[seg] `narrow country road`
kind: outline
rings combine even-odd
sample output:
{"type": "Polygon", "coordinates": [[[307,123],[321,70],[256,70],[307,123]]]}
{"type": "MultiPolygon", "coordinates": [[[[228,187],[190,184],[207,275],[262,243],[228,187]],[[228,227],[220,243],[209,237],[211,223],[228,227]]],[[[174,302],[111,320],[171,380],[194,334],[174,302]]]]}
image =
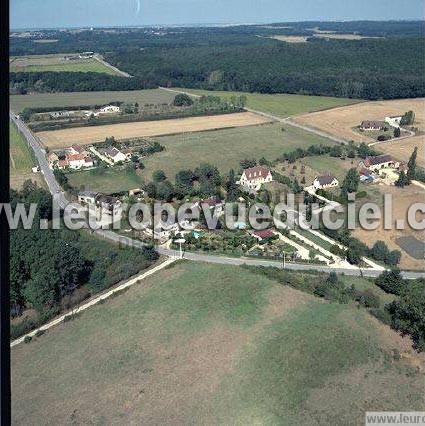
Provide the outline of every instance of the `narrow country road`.
{"type": "Polygon", "coordinates": [[[123,77],[131,78],[132,76],[126,72],[121,70],[104,60],[103,56],[102,56],[99,54],[95,54],[93,57],[99,62],[111,69],[119,74],[123,77]]]}

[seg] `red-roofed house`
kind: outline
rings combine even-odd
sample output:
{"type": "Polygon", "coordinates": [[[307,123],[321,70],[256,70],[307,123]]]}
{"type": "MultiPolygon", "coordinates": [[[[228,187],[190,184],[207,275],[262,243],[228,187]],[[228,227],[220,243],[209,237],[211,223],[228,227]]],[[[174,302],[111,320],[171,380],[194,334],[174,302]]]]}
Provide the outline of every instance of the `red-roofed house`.
{"type": "Polygon", "coordinates": [[[262,184],[273,181],[272,175],[269,169],[263,166],[257,166],[244,170],[240,179],[239,184],[250,189],[255,190],[259,190],[262,184]]]}
{"type": "Polygon", "coordinates": [[[63,160],[59,160],[57,164],[58,169],[64,169],[68,167],[69,167],[69,163],[67,159],[63,160]]]}
{"type": "Polygon", "coordinates": [[[276,237],[276,234],[274,230],[270,229],[265,229],[263,230],[256,230],[251,232],[251,235],[261,241],[264,239],[272,238],[276,237]]]}

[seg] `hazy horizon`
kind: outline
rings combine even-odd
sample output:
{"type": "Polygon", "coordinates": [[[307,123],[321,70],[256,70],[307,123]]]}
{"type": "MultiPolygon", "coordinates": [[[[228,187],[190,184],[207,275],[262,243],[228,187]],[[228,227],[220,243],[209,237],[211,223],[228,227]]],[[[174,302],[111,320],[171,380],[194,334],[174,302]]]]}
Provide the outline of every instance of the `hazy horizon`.
{"type": "Polygon", "coordinates": [[[413,21],[424,20],[423,0],[359,0],[355,3],[346,3],[339,0],[302,0],[296,3],[291,0],[132,0],[74,0],[72,3],[64,0],[45,0],[41,3],[30,0],[10,0],[10,27],[15,30],[30,29],[47,29],[105,27],[185,26],[211,26],[300,22],[383,21],[413,21]]]}

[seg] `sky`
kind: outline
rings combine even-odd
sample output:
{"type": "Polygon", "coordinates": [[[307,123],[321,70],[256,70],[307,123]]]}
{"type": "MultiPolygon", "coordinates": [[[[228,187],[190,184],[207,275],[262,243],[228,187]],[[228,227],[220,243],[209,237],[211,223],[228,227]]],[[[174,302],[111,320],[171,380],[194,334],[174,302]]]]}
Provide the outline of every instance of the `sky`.
{"type": "Polygon", "coordinates": [[[389,20],[424,19],[424,0],[10,0],[10,25],[12,29],[25,28],[47,28],[156,25],[250,23],[297,21],[364,20],[389,20]]]}

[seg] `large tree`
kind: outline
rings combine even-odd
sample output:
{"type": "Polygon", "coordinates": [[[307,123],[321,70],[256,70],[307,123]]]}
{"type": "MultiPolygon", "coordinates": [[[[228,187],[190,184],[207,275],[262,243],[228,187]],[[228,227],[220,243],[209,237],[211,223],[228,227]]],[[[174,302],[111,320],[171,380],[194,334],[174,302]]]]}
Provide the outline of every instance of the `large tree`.
{"type": "Polygon", "coordinates": [[[416,171],[416,164],[418,147],[415,147],[410,158],[408,162],[408,167],[407,176],[409,180],[409,182],[414,179],[415,179],[416,171]]]}
{"type": "Polygon", "coordinates": [[[345,177],[341,186],[341,191],[344,196],[348,194],[348,193],[352,193],[357,191],[360,180],[359,174],[355,168],[351,168],[347,173],[345,177]]]}

